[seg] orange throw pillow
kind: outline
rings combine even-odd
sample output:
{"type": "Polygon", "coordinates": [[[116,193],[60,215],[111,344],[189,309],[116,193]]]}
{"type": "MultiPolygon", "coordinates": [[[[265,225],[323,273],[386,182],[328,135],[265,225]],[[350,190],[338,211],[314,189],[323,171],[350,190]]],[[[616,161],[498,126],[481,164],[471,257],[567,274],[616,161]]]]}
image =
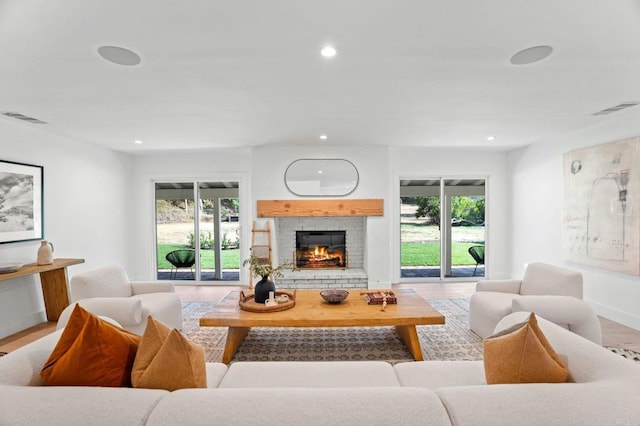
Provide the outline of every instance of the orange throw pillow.
{"type": "Polygon", "coordinates": [[[490,336],[484,340],[484,365],[487,384],[540,383],[557,383],[566,382],[569,378],[569,372],[565,364],[552,347],[538,325],[535,315],[532,313],[527,321],[516,325],[500,333],[490,336]]]}
{"type": "Polygon", "coordinates": [[[144,333],[135,359],[131,376],[133,387],[142,388],[164,389],[171,391],[187,388],[206,388],[206,365],[204,349],[198,345],[191,342],[187,339],[176,329],[171,330],[163,324],[149,316],[147,321],[147,325],[144,333]]]}
{"type": "Polygon", "coordinates": [[[105,321],[95,316],[76,304],[67,324],[57,344],[40,373],[45,385],[93,386],[116,387],[131,386],[130,376],[139,342],[141,337],[105,321]]]}

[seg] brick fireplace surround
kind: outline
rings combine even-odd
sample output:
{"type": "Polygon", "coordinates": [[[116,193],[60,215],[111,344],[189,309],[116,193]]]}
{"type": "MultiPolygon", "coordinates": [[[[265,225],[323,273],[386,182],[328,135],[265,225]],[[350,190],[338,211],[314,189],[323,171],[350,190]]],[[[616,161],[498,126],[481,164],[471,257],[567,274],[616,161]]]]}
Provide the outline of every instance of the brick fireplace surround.
{"type": "Polygon", "coordinates": [[[275,219],[276,238],[278,250],[278,263],[292,262],[295,249],[296,231],[345,230],[348,259],[347,269],[304,269],[292,271],[285,271],[283,277],[277,279],[278,288],[367,288],[368,277],[364,267],[364,244],[366,232],[366,218],[362,217],[281,217],[275,219]]]}
{"type": "Polygon", "coordinates": [[[345,230],[348,256],[348,264],[346,269],[304,269],[284,272],[284,276],[277,279],[277,287],[283,289],[364,288],[368,288],[368,276],[364,266],[365,261],[366,225],[368,216],[383,216],[383,199],[329,199],[327,200],[270,200],[258,201],[258,217],[273,217],[275,221],[275,242],[278,252],[278,263],[292,262],[295,250],[296,231],[345,230]]]}

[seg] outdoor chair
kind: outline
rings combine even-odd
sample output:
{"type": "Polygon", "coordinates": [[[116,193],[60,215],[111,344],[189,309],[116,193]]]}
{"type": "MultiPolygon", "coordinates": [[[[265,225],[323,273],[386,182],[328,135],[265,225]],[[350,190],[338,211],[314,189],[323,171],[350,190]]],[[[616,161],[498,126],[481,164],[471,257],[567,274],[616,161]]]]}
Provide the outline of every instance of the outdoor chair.
{"type": "Polygon", "coordinates": [[[195,263],[195,250],[187,249],[182,249],[176,250],[170,252],[165,256],[166,260],[170,262],[172,266],[171,270],[170,279],[174,279],[177,274],[179,268],[189,268],[193,275],[193,267],[195,263]]]}
{"type": "Polygon", "coordinates": [[[469,253],[476,262],[476,265],[473,273],[472,276],[476,276],[475,275],[477,271],[478,265],[484,265],[485,250],[485,246],[471,246],[468,250],[469,253]]]}

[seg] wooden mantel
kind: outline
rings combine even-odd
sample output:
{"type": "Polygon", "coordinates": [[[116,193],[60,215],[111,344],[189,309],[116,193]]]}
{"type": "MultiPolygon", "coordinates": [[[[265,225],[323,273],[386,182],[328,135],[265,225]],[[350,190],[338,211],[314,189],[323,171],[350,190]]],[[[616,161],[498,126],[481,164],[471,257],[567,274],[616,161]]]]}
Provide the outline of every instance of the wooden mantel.
{"type": "Polygon", "coordinates": [[[257,217],[287,217],[300,216],[317,217],[340,216],[383,216],[384,210],[384,199],[316,199],[312,200],[257,200],[257,217]]]}

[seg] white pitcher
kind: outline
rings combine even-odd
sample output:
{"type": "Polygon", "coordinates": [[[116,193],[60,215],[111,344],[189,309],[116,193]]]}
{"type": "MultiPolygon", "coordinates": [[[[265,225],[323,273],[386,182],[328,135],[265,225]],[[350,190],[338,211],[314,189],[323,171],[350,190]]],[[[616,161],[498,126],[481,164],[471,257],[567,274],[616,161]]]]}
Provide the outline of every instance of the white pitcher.
{"type": "Polygon", "coordinates": [[[52,243],[42,240],[41,245],[38,250],[37,257],[37,265],[47,265],[53,263],[53,254],[54,248],[52,243]]]}

